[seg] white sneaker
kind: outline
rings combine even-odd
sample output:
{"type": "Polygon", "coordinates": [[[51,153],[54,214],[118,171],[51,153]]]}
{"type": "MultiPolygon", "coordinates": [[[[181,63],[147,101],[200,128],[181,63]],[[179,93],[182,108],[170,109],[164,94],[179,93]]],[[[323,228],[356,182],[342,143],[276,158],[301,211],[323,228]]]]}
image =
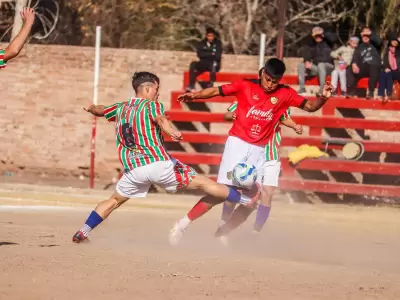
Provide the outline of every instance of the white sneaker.
{"type": "Polygon", "coordinates": [[[175,246],[177,246],[182,238],[185,232],[185,229],[182,229],[179,225],[178,223],[175,223],[173,228],[170,230],[169,237],[169,241],[170,245],[175,246]]]}
{"type": "Polygon", "coordinates": [[[226,247],[230,246],[229,245],[229,241],[228,236],[221,236],[217,238],[221,244],[222,245],[226,247]]]}

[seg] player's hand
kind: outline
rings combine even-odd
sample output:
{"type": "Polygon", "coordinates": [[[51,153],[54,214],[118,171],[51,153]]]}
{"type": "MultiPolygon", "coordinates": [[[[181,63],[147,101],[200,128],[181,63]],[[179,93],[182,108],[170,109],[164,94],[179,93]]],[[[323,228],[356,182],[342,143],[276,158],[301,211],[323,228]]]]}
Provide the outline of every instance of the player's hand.
{"type": "Polygon", "coordinates": [[[233,112],[232,115],[232,120],[236,120],[237,116],[236,112],[233,112]]]}
{"type": "Polygon", "coordinates": [[[324,86],[323,88],[322,95],[323,97],[327,98],[331,97],[333,89],[333,87],[329,81],[327,81],[324,86]]]}
{"type": "Polygon", "coordinates": [[[35,18],[35,12],[32,8],[26,7],[25,7],[21,13],[20,11],[20,15],[25,24],[32,26],[34,22],[35,18]]]}
{"type": "Polygon", "coordinates": [[[179,95],[178,98],[178,102],[185,102],[192,101],[194,98],[194,94],[196,93],[186,93],[182,95],[179,95]]]}
{"type": "Polygon", "coordinates": [[[83,108],[85,111],[91,113],[91,109],[96,105],[92,104],[90,106],[86,108],[84,106],[83,108]]]}
{"type": "Polygon", "coordinates": [[[305,64],[305,68],[307,69],[311,69],[312,67],[312,63],[308,61],[306,61],[305,64]]]}
{"type": "Polygon", "coordinates": [[[295,132],[299,135],[301,135],[303,132],[303,127],[300,125],[296,124],[293,129],[294,129],[295,132]]]}
{"type": "Polygon", "coordinates": [[[391,69],[389,68],[385,68],[385,73],[387,73],[391,72],[391,69]]]}
{"type": "Polygon", "coordinates": [[[181,132],[177,131],[173,131],[170,136],[172,140],[178,142],[176,141],[181,141],[183,138],[181,132]]]}

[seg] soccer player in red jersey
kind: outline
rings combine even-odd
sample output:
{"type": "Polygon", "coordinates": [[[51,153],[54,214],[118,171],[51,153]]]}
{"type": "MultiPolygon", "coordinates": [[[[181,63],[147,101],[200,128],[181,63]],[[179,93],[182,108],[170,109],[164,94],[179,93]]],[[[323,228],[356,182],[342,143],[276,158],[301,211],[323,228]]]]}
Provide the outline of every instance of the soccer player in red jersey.
{"type": "MultiPolygon", "coordinates": [[[[228,241],[227,236],[229,232],[245,222],[252,212],[257,208],[256,219],[253,228],[253,233],[257,233],[261,231],[265,224],[270,214],[273,192],[278,186],[281,167],[279,152],[279,148],[282,140],[281,129],[281,125],[293,129],[298,135],[302,134],[303,130],[302,126],[295,123],[290,115],[290,108],[280,117],[280,123],[276,125],[274,136],[265,147],[265,162],[264,169],[268,169],[268,177],[262,176],[263,193],[261,203],[252,207],[240,206],[235,210],[236,204],[225,200],[221,217],[221,225],[216,234],[219,238],[222,244],[227,245],[228,241]]],[[[232,121],[236,119],[236,115],[237,103],[235,102],[229,106],[225,114],[224,119],[228,121],[232,121]]]]}
{"type": "MultiPolygon", "coordinates": [[[[154,74],[147,72],[139,72],[134,74],[132,84],[137,97],[124,102],[117,103],[109,106],[99,105],[92,105],[85,110],[98,117],[104,117],[115,124],[116,134],[116,143],[120,161],[124,168],[124,174],[118,182],[114,193],[109,199],[102,202],[92,211],[82,228],[73,235],[73,242],[79,243],[85,240],[90,232],[115,210],[130,198],[146,196],[151,185],[156,184],[162,187],[168,192],[174,192],[182,188],[199,189],[210,195],[214,205],[226,200],[241,204],[250,205],[256,201],[259,195],[259,191],[251,192],[247,195],[241,193],[235,188],[219,184],[204,176],[199,175],[190,167],[171,157],[165,148],[162,132],[176,141],[182,140],[182,134],[178,131],[174,130],[164,114],[164,105],[158,101],[159,89],[159,78],[154,74]]],[[[212,205],[209,201],[206,205],[212,205]]]]}
{"type": "MultiPolygon", "coordinates": [[[[258,83],[248,80],[242,80],[218,87],[208,88],[196,93],[187,93],[180,96],[177,101],[190,101],[196,99],[206,99],[218,96],[228,96],[233,95],[237,97],[237,103],[236,118],[230,131],[225,147],[218,176],[217,182],[231,186],[233,185],[231,173],[235,165],[240,162],[252,163],[257,168],[259,177],[267,177],[271,170],[271,166],[265,164],[265,147],[274,135],[276,125],[287,109],[292,106],[297,107],[308,112],[314,112],[320,109],[331,96],[332,87],[329,83],[325,84],[323,91],[314,101],[308,100],[298,94],[290,87],[280,84],[281,79],[286,69],[285,64],[277,58],[272,58],[267,61],[261,74],[261,79],[258,83]]],[[[170,233],[170,242],[175,245],[179,242],[189,224],[213,207],[196,204],[188,215],[176,222],[170,233]]],[[[210,196],[206,196],[201,203],[214,203],[210,196]]],[[[263,186],[263,191],[268,188],[263,186]]],[[[260,195],[268,194],[267,191],[260,195]]],[[[261,178],[256,178],[260,182],[261,178]]]]}
{"type": "Polygon", "coordinates": [[[35,11],[31,8],[24,8],[21,13],[21,17],[24,21],[24,25],[18,34],[5,49],[0,49],[0,69],[6,68],[6,63],[10,60],[16,57],[20,52],[28,37],[34,22],[35,18],[35,11]]]}

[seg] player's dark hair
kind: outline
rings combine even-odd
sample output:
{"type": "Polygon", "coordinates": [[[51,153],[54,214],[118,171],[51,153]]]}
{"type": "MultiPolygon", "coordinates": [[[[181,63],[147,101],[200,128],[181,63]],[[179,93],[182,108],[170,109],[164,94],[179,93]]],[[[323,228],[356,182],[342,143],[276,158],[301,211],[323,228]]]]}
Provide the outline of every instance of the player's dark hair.
{"type": "Polygon", "coordinates": [[[281,78],[285,72],[286,71],[286,67],[283,61],[277,58],[271,58],[267,60],[264,67],[264,72],[269,75],[273,78],[281,78]]]}
{"type": "Polygon", "coordinates": [[[132,86],[135,92],[137,92],[140,85],[141,85],[144,83],[160,83],[159,77],[152,73],[148,72],[136,72],[133,74],[132,81],[132,86]]]}

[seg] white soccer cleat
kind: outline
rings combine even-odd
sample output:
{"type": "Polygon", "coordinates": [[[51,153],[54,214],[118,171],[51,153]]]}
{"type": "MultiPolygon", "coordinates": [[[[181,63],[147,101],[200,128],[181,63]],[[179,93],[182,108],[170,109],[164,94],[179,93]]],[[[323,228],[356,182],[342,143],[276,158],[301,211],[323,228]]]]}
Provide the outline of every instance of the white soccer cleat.
{"type": "Polygon", "coordinates": [[[175,223],[173,228],[170,230],[169,237],[169,241],[170,245],[175,246],[177,246],[182,238],[185,232],[185,229],[181,228],[178,223],[175,223]]]}

